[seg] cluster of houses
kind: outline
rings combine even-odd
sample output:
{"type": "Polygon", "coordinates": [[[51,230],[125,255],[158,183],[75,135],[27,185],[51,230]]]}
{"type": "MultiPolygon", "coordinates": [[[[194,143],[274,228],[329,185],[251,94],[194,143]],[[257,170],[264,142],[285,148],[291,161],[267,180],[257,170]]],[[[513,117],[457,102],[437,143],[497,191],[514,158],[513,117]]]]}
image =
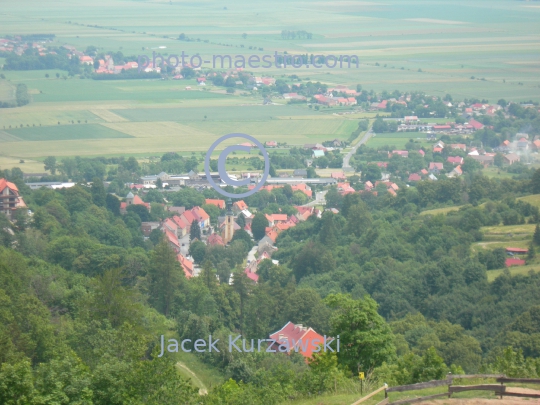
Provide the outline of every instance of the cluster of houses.
{"type": "Polygon", "coordinates": [[[53,51],[49,51],[44,45],[50,41],[50,39],[44,39],[40,41],[34,42],[30,42],[24,41],[20,36],[16,36],[12,39],[0,38],[0,52],[11,52],[15,54],[20,56],[24,54],[27,49],[33,49],[37,50],[40,56],[44,56],[48,54],[56,55],[57,53],[53,51]]]}
{"type": "Polygon", "coordinates": [[[465,135],[484,128],[484,125],[473,118],[469,118],[467,123],[461,124],[457,124],[453,122],[435,124],[433,123],[421,123],[417,116],[406,116],[398,126],[398,132],[407,132],[414,131],[440,134],[455,135],[465,135]]]}
{"type": "MultiPolygon", "coordinates": [[[[99,67],[95,68],[95,73],[100,74],[118,74],[124,71],[134,69],[138,69],[138,63],[134,61],[127,62],[121,65],[115,65],[113,58],[109,55],[105,55],[105,59],[98,59],[99,67]]],[[[94,59],[89,56],[81,56],[80,59],[81,63],[85,64],[94,65],[94,59]]],[[[160,72],[160,68],[158,67],[154,69],[149,67],[144,70],[147,71],[153,71],[160,72]]]]}

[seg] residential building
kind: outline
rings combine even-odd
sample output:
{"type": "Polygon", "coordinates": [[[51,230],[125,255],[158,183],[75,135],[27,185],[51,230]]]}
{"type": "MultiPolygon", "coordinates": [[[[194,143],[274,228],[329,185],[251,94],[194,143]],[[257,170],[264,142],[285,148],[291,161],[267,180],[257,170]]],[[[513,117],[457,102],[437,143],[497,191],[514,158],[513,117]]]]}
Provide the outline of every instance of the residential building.
{"type": "Polygon", "coordinates": [[[223,209],[225,209],[226,205],[224,200],[220,199],[205,199],[205,203],[211,205],[213,205],[217,207],[222,210],[223,209]]]}
{"type": "MultiPolygon", "coordinates": [[[[276,342],[272,344],[270,349],[279,352],[278,348],[282,345],[289,347],[289,353],[292,351],[299,351],[306,359],[310,358],[319,345],[324,345],[325,341],[325,336],[318,334],[315,330],[310,327],[306,327],[301,324],[295,324],[289,321],[283,328],[269,335],[269,338],[276,342]]],[[[333,338],[326,337],[327,341],[332,341],[333,338]]]]}
{"type": "Polygon", "coordinates": [[[514,153],[509,153],[511,154],[504,155],[504,161],[509,165],[511,165],[515,163],[520,161],[520,156],[514,153]]]}
{"type": "Polygon", "coordinates": [[[177,254],[177,259],[181,266],[183,270],[186,277],[186,278],[190,278],[194,276],[194,266],[193,262],[184,257],[182,254],[177,254]]]}
{"type": "Polygon", "coordinates": [[[432,173],[436,173],[438,174],[442,169],[443,171],[444,167],[443,163],[435,162],[430,162],[429,167],[429,172],[432,173]]]}
{"type": "Polygon", "coordinates": [[[15,210],[19,208],[25,208],[26,205],[17,187],[14,183],[10,182],[3,178],[0,181],[0,211],[6,215],[8,219],[13,220],[15,210]]]}
{"type": "Polygon", "coordinates": [[[127,208],[131,205],[140,205],[144,206],[150,213],[151,208],[149,203],[147,203],[143,202],[141,198],[137,195],[135,195],[131,192],[129,192],[125,198],[125,201],[120,203],[120,213],[122,214],[126,214],[127,212],[127,208]]]}

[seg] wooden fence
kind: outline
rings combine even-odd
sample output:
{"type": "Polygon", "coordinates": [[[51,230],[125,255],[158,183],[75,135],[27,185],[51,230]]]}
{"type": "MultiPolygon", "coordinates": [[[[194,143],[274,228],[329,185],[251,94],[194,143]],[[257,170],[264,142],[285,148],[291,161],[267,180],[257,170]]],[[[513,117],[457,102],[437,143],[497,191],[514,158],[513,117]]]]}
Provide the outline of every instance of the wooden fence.
{"type": "Polygon", "coordinates": [[[540,379],[514,378],[510,378],[500,374],[485,374],[463,375],[456,375],[448,374],[446,380],[436,380],[414,384],[392,387],[387,387],[386,384],[382,387],[353,403],[352,405],[357,405],[365,401],[383,390],[385,391],[385,398],[376,405],[392,405],[411,404],[415,403],[443,397],[451,398],[452,394],[467,391],[481,390],[482,391],[492,391],[502,399],[505,396],[535,398],[540,398],[540,394],[528,393],[519,393],[505,390],[510,387],[503,385],[506,383],[517,383],[540,384],[540,379]],[[395,392],[402,392],[420,390],[430,388],[442,387],[440,386],[448,386],[448,392],[392,402],[389,402],[388,393],[395,392]],[[474,378],[488,378],[495,379],[499,384],[461,385],[453,385],[453,379],[472,379],[474,378]]]}

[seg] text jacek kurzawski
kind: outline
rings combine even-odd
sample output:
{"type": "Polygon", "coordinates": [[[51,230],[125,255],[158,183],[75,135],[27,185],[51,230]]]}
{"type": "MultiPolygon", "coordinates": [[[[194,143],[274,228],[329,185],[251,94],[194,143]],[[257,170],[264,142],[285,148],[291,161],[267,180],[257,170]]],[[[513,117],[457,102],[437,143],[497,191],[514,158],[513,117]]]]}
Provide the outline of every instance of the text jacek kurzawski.
{"type": "MultiPolygon", "coordinates": [[[[240,335],[235,336],[229,335],[228,340],[228,351],[231,352],[235,351],[241,353],[246,352],[246,353],[258,351],[259,352],[263,351],[271,353],[281,352],[282,353],[287,353],[293,350],[297,352],[306,352],[310,349],[314,354],[321,351],[339,352],[340,344],[338,334],[337,339],[324,335],[323,339],[318,338],[310,339],[300,339],[297,341],[292,338],[290,342],[286,339],[278,341],[274,339],[245,339],[240,335]],[[336,348],[334,349],[329,345],[336,339],[336,348]]],[[[164,335],[161,335],[161,351],[158,357],[162,357],[165,351],[173,353],[180,350],[184,352],[220,352],[216,345],[220,339],[213,339],[210,334],[208,340],[202,339],[198,339],[194,341],[190,339],[185,339],[181,341],[174,339],[168,339],[166,347],[164,335]]]]}

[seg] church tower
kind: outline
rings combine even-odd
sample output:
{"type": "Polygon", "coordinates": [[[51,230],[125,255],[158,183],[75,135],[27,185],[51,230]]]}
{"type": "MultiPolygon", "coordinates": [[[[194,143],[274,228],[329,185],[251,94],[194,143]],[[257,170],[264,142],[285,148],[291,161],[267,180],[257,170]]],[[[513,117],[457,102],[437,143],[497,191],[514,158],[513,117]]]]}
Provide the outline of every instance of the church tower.
{"type": "Polygon", "coordinates": [[[225,224],[222,232],[222,236],[223,242],[227,244],[232,240],[234,232],[234,222],[235,224],[232,208],[232,202],[231,198],[227,198],[226,207],[227,211],[226,213],[225,224]]]}

